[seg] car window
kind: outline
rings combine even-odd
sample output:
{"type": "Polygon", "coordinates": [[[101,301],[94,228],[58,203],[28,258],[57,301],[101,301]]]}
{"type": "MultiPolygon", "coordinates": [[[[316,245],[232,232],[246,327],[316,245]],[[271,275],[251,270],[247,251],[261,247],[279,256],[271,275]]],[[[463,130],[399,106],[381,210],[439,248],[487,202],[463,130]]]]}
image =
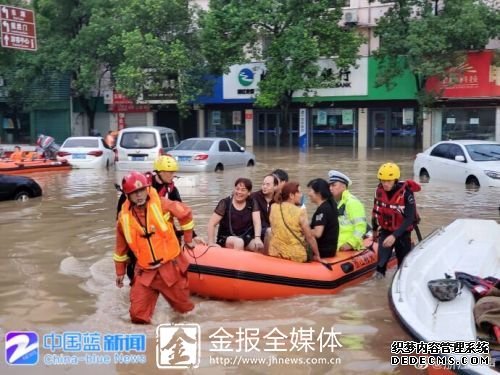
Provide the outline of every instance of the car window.
{"type": "Polygon", "coordinates": [[[67,139],[64,143],[62,147],[70,148],[71,147],[95,148],[99,147],[98,139],[79,139],[73,138],[75,139],[67,139]]]}
{"type": "Polygon", "coordinates": [[[470,156],[471,159],[475,161],[491,161],[500,160],[500,144],[472,144],[470,145],[466,145],[465,147],[470,156]]]}
{"type": "Polygon", "coordinates": [[[459,145],[454,144],[450,144],[449,147],[449,158],[455,160],[455,157],[458,156],[464,156],[465,159],[465,157],[464,153],[462,149],[459,145]]]}
{"type": "Polygon", "coordinates": [[[179,145],[175,147],[175,150],[184,150],[203,151],[209,151],[214,141],[213,140],[195,139],[188,139],[183,141],[182,141],[179,145]]]}
{"type": "Polygon", "coordinates": [[[241,146],[240,146],[235,142],[231,140],[228,140],[228,142],[230,145],[233,152],[242,152],[241,150],[241,146]]]}
{"type": "Polygon", "coordinates": [[[124,132],[120,142],[120,146],[124,148],[153,148],[157,146],[157,141],[154,132],[124,132]]]}
{"type": "Polygon", "coordinates": [[[220,142],[219,140],[219,151],[222,152],[230,152],[231,150],[228,144],[225,140],[221,140],[220,142]]]}
{"type": "Polygon", "coordinates": [[[177,139],[176,138],[175,133],[167,133],[167,135],[170,147],[174,147],[177,143],[177,139]]]}
{"type": "Polygon", "coordinates": [[[168,141],[167,134],[165,133],[161,133],[160,135],[162,146],[162,148],[168,148],[170,147],[168,141]]]}
{"type": "Polygon", "coordinates": [[[432,156],[444,158],[448,158],[449,154],[448,152],[449,146],[448,142],[443,144],[438,145],[431,151],[430,155],[432,156]]]}

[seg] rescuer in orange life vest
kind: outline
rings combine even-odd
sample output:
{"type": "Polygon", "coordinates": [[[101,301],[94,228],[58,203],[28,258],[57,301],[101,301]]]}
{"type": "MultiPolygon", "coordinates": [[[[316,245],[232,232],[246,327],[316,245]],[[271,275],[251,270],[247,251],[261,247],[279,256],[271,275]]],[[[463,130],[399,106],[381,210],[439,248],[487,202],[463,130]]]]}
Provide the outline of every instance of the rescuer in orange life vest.
{"type": "Polygon", "coordinates": [[[378,237],[378,256],[377,271],[374,278],[380,279],[385,277],[387,265],[391,257],[393,248],[395,249],[398,267],[400,267],[404,259],[411,249],[411,232],[418,223],[418,217],[415,200],[413,192],[420,191],[420,185],[412,180],[403,181],[399,181],[400,175],[400,169],[395,163],[385,163],[379,168],[377,176],[380,182],[376,189],[372,214],[372,222],[374,239],[378,237]]]}
{"type": "Polygon", "coordinates": [[[174,310],[185,313],[195,308],[189,297],[187,270],[189,264],[183,255],[169,215],[175,216],[181,224],[184,230],[184,240],[185,246],[194,247],[192,240],[193,225],[191,209],[182,202],[172,201],[166,198],[160,198],[156,190],[150,186],[149,180],[141,173],[133,171],[122,179],[122,189],[127,198],[119,214],[117,224],[116,246],[113,258],[115,262],[116,276],[116,286],[122,288],[128,259],[127,250],[131,248],[137,259],[134,277],[130,293],[130,315],[133,323],[150,324],[159,293],[167,300],[174,310]]]}

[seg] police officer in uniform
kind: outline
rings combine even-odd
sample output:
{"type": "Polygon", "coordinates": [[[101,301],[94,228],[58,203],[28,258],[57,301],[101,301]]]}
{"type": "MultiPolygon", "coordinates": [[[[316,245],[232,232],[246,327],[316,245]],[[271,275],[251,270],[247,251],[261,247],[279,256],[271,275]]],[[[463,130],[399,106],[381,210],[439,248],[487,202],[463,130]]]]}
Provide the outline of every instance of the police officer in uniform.
{"type": "Polygon", "coordinates": [[[328,174],[330,190],[337,204],[337,208],[339,216],[339,227],[338,250],[342,251],[353,250],[359,250],[363,248],[363,237],[367,230],[367,225],[364,204],[347,190],[352,183],[348,176],[336,170],[330,170],[328,174]]]}

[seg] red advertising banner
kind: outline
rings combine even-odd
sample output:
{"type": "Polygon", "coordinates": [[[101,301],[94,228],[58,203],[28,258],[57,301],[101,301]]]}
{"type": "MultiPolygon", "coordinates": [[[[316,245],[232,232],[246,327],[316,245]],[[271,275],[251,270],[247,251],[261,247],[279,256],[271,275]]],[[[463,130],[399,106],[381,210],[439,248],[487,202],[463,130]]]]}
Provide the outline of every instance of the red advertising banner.
{"type": "Polygon", "coordinates": [[[431,92],[442,92],[440,98],[483,98],[500,97],[500,67],[496,67],[493,62],[494,51],[484,51],[482,52],[468,52],[467,61],[454,69],[457,72],[458,82],[452,84],[446,79],[442,81],[435,77],[429,78],[426,84],[426,91],[431,92]]]}
{"type": "Polygon", "coordinates": [[[36,31],[36,27],[34,14],[32,10],[3,5],[0,5],[0,20],[1,42],[2,47],[28,50],[33,51],[37,51],[36,31]]]}
{"type": "Polygon", "coordinates": [[[150,106],[145,104],[136,104],[131,100],[122,94],[114,91],[113,94],[113,104],[109,105],[109,110],[116,113],[119,112],[150,112],[150,106]]]}

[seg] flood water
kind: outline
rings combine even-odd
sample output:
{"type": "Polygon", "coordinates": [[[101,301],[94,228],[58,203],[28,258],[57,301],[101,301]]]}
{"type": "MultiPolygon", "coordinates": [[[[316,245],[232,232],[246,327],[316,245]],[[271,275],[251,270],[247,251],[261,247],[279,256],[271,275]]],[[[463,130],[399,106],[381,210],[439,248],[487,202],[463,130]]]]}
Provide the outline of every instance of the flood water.
{"type": "MultiPolygon", "coordinates": [[[[231,302],[215,301],[193,297],[197,308],[184,317],[174,313],[160,297],[152,326],[134,326],[128,320],[128,286],[118,290],[114,284],[113,254],[117,194],[113,184],[121,178],[114,170],[102,171],[73,170],[68,172],[32,175],[42,186],[45,196],[24,203],[0,202],[0,326],[2,346],[8,331],[36,331],[40,338],[50,332],[61,333],[69,331],[130,334],[145,333],[147,337],[147,363],[140,365],[72,365],[47,366],[42,363],[45,350],[41,349],[40,361],[35,367],[7,366],[3,354],[0,358],[0,373],[67,374],[139,374],[162,372],[155,365],[155,329],[158,324],[174,322],[198,323],[201,327],[201,363],[199,368],[185,371],[198,374],[256,374],[260,373],[317,374],[416,374],[421,372],[408,367],[395,367],[390,364],[390,345],[392,340],[410,340],[392,315],[387,299],[390,277],[382,281],[369,280],[331,296],[305,296],[287,299],[255,302],[231,302]],[[210,356],[224,356],[230,358],[240,354],[246,357],[265,357],[269,352],[214,353],[211,335],[221,327],[234,334],[239,328],[253,328],[260,340],[274,328],[287,335],[300,329],[309,330],[316,339],[321,329],[330,330],[333,326],[342,347],[335,348],[334,352],[320,353],[318,344],[309,351],[291,350],[289,339],[286,353],[278,353],[280,357],[336,357],[335,365],[263,364],[243,364],[227,366],[210,362],[210,356]]],[[[295,150],[255,149],[258,164],[254,167],[199,175],[197,187],[179,187],[183,200],[193,208],[197,232],[206,239],[206,224],[218,200],[230,194],[235,178],[250,177],[254,183],[254,190],[259,189],[263,176],[278,167],[289,171],[290,179],[299,181],[304,189],[308,181],[317,177],[326,178],[329,169],[340,169],[353,180],[351,191],[364,202],[369,216],[379,164],[388,161],[398,162],[402,170],[402,178],[412,178],[413,150],[398,151],[370,150],[363,155],[344,149],[315,149],[303,154],[295,150]]],[[[430,181],[416,196],[418,208],[422,218],[421,231],[424,236],[458,218],[466,217],[499,220],[500,192],[490,189],[468,190],[463,186],[434,183],[430,181]]],[[[308,212],[312,213],[315,208],[309,203],[308,212]]]]}

